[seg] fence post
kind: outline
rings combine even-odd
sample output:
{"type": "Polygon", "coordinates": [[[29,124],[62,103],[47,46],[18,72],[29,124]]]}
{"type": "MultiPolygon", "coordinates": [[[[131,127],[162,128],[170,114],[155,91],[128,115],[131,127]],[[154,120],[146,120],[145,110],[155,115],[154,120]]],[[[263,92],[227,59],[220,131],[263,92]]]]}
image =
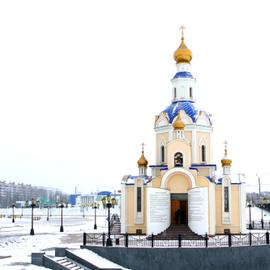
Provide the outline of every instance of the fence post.
{"type": "Polygon", "coordinates": [[[253,234],[249,233],[249,244],[251,247],[252,243],[252,235],[253,234]]]}
{"type": "Polygon", "coordinates": [[[205,237],[205,246],[207,249],[208,245],[208,234],[206,232],[205,237]]]}
{"type": "Polygon", "coordinates": [[[181,243],[182,237],[181,239],[181,234],[179,234],[178,237],[178,245],[179,249],[181,247],[181,243]]]}
{"type": "Polygon", "coordinates": [[[128,233],[126,233],[125,236],[125,247],[128,247],[128,233]]]}
{"type": "Polygon", "coordinates": [[[103,233],[102,236],[102,244],[104,248],[105,245],[105,233],[103,233]]]}
{"type": "Polygon", "coordinates": [[[151,241],[151,246],[153,249],[154,245],[154,234],[152,232],[151,241]]]}
{"type": "Polygon", "coordinates": [[[86,246],[86,233],[84,231],[83,236],[83,246],[86,246]]]}
{"type": "Polygon", "coordinates": [[[232,242],[231,233],[229,233],[228,236],[228,246],[231,247],[232,246],[232,242]]]}
{"type": "Polygon", "coordinates": [[[269,244],[269,232],[267,230],[266,235],[266,244],[269,244]]]}

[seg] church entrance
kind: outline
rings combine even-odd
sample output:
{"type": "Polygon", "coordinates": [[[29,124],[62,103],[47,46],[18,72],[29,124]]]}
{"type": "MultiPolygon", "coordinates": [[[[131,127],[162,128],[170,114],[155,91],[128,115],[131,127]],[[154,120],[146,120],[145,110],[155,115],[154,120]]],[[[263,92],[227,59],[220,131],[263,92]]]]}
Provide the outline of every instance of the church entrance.
{"type": "Polygon", "coordinates": [[[171,224],[177,225],[184,224],[188,225],[188,203],[187,194],[171,194],[171,224]]]}

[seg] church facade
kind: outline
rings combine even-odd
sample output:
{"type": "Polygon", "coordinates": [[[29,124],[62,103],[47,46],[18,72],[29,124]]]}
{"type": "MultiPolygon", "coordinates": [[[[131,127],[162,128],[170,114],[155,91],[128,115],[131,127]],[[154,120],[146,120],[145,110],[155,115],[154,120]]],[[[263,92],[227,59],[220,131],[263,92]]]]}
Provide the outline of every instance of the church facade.
{"type": "Polygon", "coordinates": [[[172,225],[182,224],[187,226],[194,232],[200,235],[207,233],[212,235],[227,233],[244,233],[246,229],[245,210],[246,194],[244,181],[232,181],[230,170],[232,161],[228,156],[226,143],[224,156],[221,160],[223,174],[219,178],[216,174],[216,166],[212,161],[212,144],[211,139],[213,128],[210,116],[204,111],[196,108],[195,98],[196,90],[195,85],[196,81],[191,72],[192,53],[185,44],[183,30],[182,31],[181,44],[174,54],[177,71],[172,80],[172,103],[155,118],[156,164],[150,165],[151,175],[147,175],[148,163],[145,157],[143,145],[141,156],[138,162],[139,176],[124,175],[121,183],[122,187],[121,208],[121,232],[135,234],[158,234],[164,231],[172,225]]]}

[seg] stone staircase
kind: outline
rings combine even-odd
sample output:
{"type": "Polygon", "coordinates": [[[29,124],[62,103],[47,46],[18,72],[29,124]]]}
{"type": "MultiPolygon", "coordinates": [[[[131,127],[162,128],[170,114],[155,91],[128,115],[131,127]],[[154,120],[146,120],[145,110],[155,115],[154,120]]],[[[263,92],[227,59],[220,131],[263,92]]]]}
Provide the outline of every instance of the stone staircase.
{"type": "Polygon", "coordinates": [[[156,235],[154,239],[157,240],[176,240],[178,239],[178,235],[181,235],[181,239],[184,240],[202,240],[205,238],[199,235],[198,235],[192,231],[191,230],[188,226],[189,225],[171,225],[168,229],[157,235],[156,235]]]}
{"type": "Polygon", "coordinates": [[[119,216],[117,214],[113,214],[115,215],[112,215],[111,220],[111,234],[114,235],[119,235],[121,232],[121,224],[119,216]]]}
{"type": "Polygon", "coordinates": [[[66,257],[58,257],[54,259],[55,262],[58,267],[57,268],[61,269],[78,270],[91,270],[90,268],[86,267],[71,259],[66,257]]]}
{"type": "Polygon", "coordinates": [[[76,249],[72,250],[64,248],[55,248],[55,255],[48,255],[43,252],[39,253],[31,253],[31,263],[35,265],[42,266],[50,269],[57,270],[129,270],[104,258],[95,253],[90,250],[81,248],[82,249],[76,249]]]}

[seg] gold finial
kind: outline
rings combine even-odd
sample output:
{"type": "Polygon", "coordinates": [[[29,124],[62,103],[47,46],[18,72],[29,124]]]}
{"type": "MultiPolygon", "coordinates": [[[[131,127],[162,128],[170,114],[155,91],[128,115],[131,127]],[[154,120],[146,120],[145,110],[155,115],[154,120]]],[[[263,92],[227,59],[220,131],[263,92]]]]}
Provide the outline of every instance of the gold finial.
{"type": "Polygon", "coordinates": [[[177,50],[176,50],[174,54],[174,58],[177,64],[182,63],[187,63],[189,64],[192,59],[192,53],[187,47],[184,42],[184,29],[186,29],[186,27],[182,26],[180,27],[181,33],[181,43],[177,50]]]}
{"type": "Polygon", "coordinates": [[[176,117],[175,121],[173,123],[173,128],[176,130],[183,130],[185,126],[184,122],[182,121],[181,116],[180,110],[179,109],[178,115],[176,117]]]}
{"type": "Polygon", "coordinates": [[[142,148],[142,152],[144,152],[144,148],[145,144],[144,142],[141,144],[142,148]]]}
{"type": "Polygon", "coordinates": [[[232,160],[227,157],[227,147],[228,143],[226,140],[224,143],[225,147],[224,152],[224,156],[222,160],[221,161],[222,166],[231,166],[232,160]]]}
{"type": "Polygon", "coordinates": [[[227,156],[227,146],[228,142],[226,140],[224,143],[225,147],[224,152],[225,150],[225,156],[227,156]]]}
{"type": "Polygon", "coordinates": [[[181,26],[179,29],[181,30],[181,35],[182,35],[181,39],[183,42],[184,38],[184,30],[187,28],[185,26],[181,26]]]}
{"type": "Polygon", "coordinates": [[[141,167],[147,167],[148,163],[148,162],[145,157],[144,154],[144,148],[145,144],[143,143],[141,144],[142,148],[142,153],[140,158],[137,162],[138,166],[141,167]]]}

